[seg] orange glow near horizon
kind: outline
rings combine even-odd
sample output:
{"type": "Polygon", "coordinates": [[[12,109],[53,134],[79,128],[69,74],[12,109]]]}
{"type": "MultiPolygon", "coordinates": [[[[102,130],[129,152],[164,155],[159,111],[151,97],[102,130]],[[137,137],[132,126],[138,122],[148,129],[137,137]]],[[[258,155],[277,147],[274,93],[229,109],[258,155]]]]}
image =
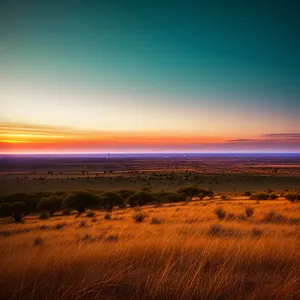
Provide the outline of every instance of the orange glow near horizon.
{"type": "Polygon", "coordinates": [[[199,144],[216,144],[225,142],[226,139],[221,137],[201,136],[194,133],[157,132],[152,131],[142,132],[124,132],[92,131],[86,131],[69,128],[58,128],[47,126],[40,126],[20,124],[5,124],[0,125],[0,139],[1,153],[9,153],[16,152],[20,153],[35,152],[62,152],[69,151],[73,152],[88,151],[94,151],[98,152],[111,150],[118,151],[125,149],[158,149],[174,147],[178,149],[199,144]]]}
{"type": "Polygon", "coordinates": [[[73,128],[23,124],[0,123],[0,153],[5,154],[18,153],[16,154],[61,153],[103,153],[112,152],[116,153],[159,152],[206,152],[263,151],[294,151],[299,148],[300,139],[298,134],[267,134],[257,137],[229,137],[201,135],[196,132],[146,131],[106,131],[80,130],[73,128]]]}

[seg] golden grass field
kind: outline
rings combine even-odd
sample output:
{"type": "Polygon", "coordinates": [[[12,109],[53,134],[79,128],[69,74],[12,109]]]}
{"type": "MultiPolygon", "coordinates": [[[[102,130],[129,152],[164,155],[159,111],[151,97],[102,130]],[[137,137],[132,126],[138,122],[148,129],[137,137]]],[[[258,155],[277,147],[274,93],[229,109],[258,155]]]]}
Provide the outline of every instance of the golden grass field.
{"type": "Polygon", "coordinates": [[[24,217],[24,224],[15,224],[2,219],[0,241],[1,299],[188,299],[300,299],[300,204],[292,204],[285,200],[280,199],[273,201],[228,200],[194,201],[187,203],[165,204],[161,206],[145,206],[141,208],[148,216],[140,223],[136,223],[132,217],[137,211],[131,208],[113,210],[110,220],[104,218],[106,212],[94,211],[96,215],[92,217],[73,215],[67,216],[57,215],[47,220],[40,220],[35,215],[24,217]],[[219,220],[214,213],[215,207],[222,207],[227,213],[225,220],[219,220]],[[245,206],[252,206],[255,211],[253,217],[247,218],[244,215],[245,206]],[[267,220],[266,216],[271,210],[283,216],[267,220]]]}

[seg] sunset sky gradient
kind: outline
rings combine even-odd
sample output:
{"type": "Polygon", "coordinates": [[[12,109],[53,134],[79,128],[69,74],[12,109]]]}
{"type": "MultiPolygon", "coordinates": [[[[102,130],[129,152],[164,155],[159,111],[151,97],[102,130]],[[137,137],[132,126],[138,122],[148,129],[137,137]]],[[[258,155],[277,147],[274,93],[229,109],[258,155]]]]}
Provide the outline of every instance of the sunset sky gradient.
{"type": "Polygon", "coordinates": [[[0,153],[48,153],[157,152],[300,152],[300,19],[298,13],[300,8],[296,1],[254,1],[246,5],[240,1],[159,1],[103,1],[66,1],[0,1],[0,153]]]}

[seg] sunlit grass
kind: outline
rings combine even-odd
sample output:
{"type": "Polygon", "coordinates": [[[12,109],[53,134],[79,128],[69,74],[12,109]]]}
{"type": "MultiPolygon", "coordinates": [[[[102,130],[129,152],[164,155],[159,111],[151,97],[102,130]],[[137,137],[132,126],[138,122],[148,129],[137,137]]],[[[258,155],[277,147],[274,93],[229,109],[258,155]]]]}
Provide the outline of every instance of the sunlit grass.
{"type": "Polygon", "coordinates": [[[145,218],[138,223],[133,219],[136,209],[113,210],[110,218],[105,218],[105,212],[95,211],[93,218],[73,215],[67,216],[58,215],[46,220],[39,220],[37,216],[26,217],[23,224],[13,224],[6,221],[1,224],[0,262],[1,272],[0,283],[1,299],[169,299],[299,299],[300,293],[300,233],[299,229],[300,205],[281,201],[268,201],[257,204],[253,201],[203,201],[186,204],[166,204],[158,207],[146,206],[142,208],[145,218]],[[285,217],[285,222],[264,222],[264,216],[271,211],[275,211],[285,217]],[[221,206],[227,213],[224,220],[219,220],[213,211],[221,206]],[[255,209],[252,218],[240,218],[248,205],[255,209]],[[153,223],[153,219],[163,221],[153,223]]]}

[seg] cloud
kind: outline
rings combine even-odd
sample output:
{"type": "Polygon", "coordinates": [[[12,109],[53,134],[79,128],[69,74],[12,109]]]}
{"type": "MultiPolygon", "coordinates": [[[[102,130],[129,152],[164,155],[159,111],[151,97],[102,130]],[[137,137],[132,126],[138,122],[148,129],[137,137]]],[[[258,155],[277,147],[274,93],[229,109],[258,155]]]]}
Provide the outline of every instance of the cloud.
{"type": "Polygon", "coordinates": [[[225,142],[230,143],[271,143],[290,142],[299,142],[300,144],[300,133],[273,133],[271,134],[264,134],[257,138],[251,139],[243,138],[228,140],[225,142]]]}
{"type": "Polygon", "coordinates": [[[248,143],[260,141],[261,140],[255,139],[235,139],[231,140],[228,140],[225,142],[230,143],[248,143]]]}
{"type": "Polygon", "coordinates": [[[300,133],[274,133],[270,134],[265,134],[261,136],[266,139],[281,140],[293,140],[300,141],[300,133]]]}

